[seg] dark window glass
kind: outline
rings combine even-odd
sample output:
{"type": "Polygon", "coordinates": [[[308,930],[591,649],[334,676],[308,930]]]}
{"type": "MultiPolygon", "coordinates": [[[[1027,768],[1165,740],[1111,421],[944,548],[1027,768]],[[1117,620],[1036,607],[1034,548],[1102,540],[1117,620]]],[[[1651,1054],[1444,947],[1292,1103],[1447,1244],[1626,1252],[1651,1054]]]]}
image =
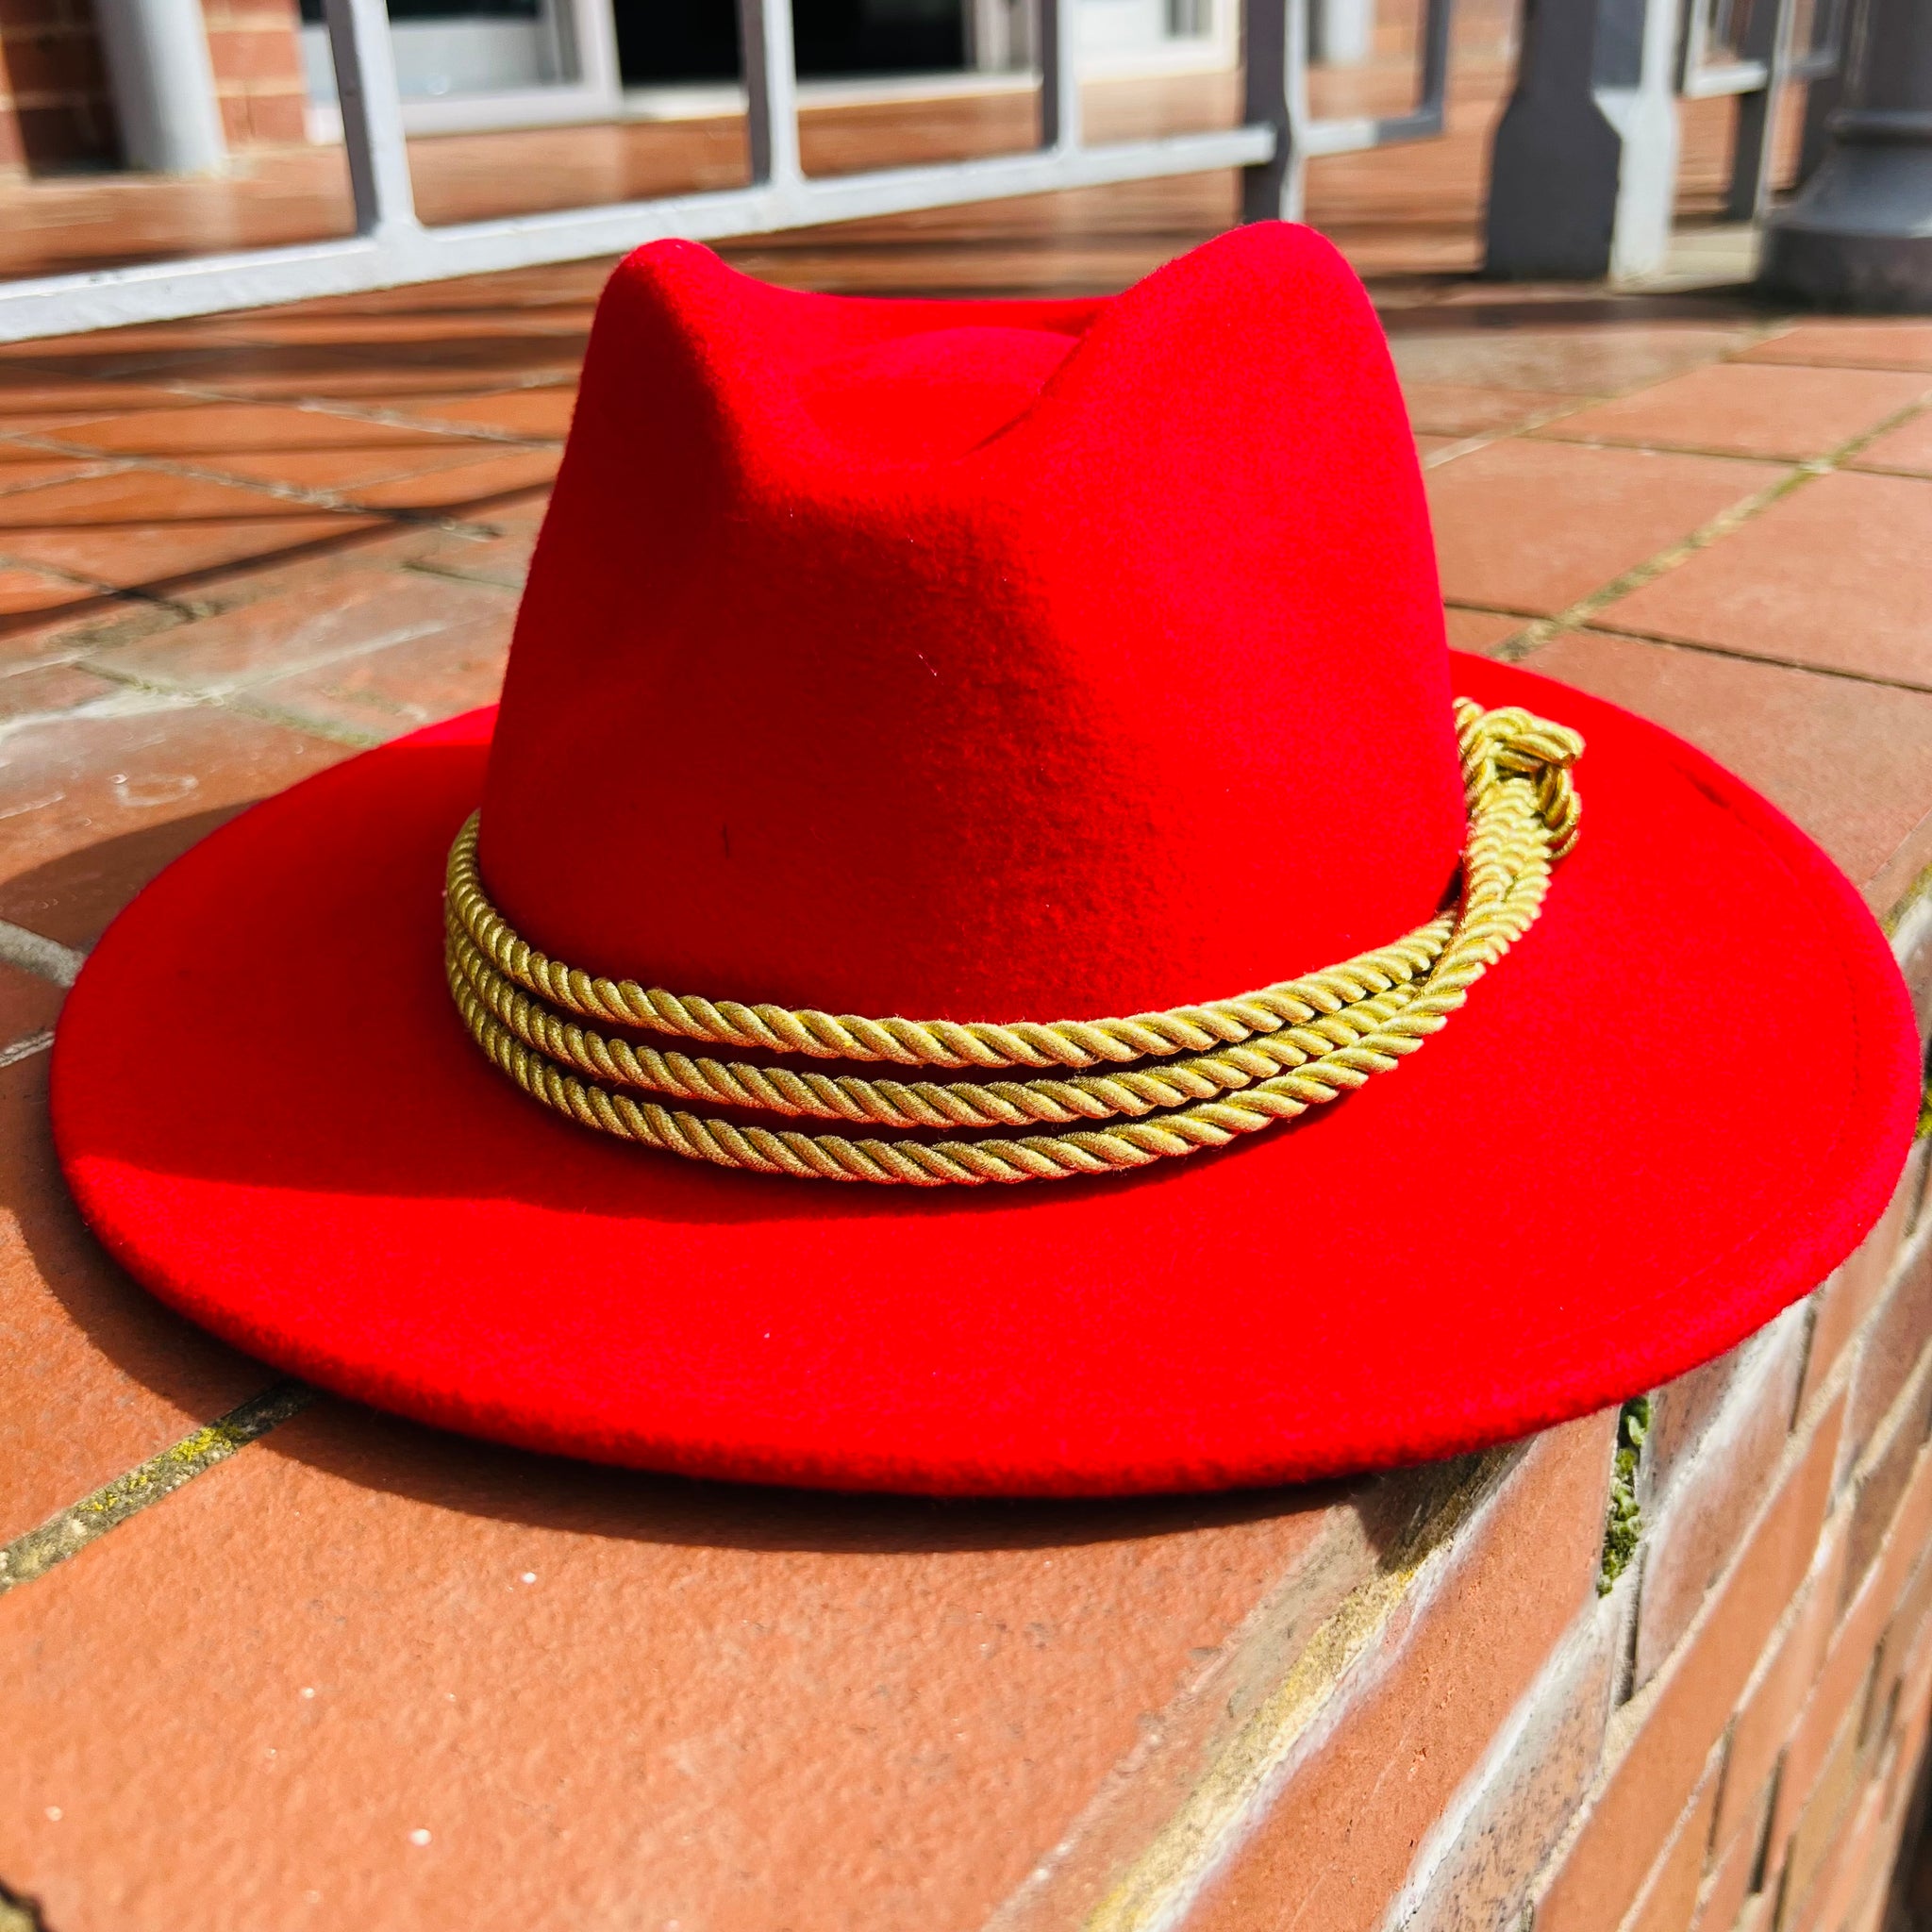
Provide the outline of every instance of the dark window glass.
{"type": "MultiPolygon", "coordinates": [[[[882,74],[956,71],[964,65],[963,0],[794,0],[794,39],[797,68],[803,77],[832,77],[882,74]]],[[[613,0],[622,77],[627,85],[654,85],[691,80],[729,80],[739,75],[737,8],[733,0],[613,0]]]]}
{"type": "MultiPolygon", "coordinates": [[[[535,20],[539,18],[542,0],[388,0],[388,14],[392,21],[403,22],[436,19],[470,18],[535,20]]],[[[305,24],[321,25],[323,18],[322,0],[300,0],[300,17],[305,24]]]]}
{"type": "MultiPolygon", "coordinates": [[[[798,72],[806,77],[828,77],[956,71],[964,66],[963,0],[794,0],[794,38],[798,72]]],[[[732,79],[740,74],[736,0],[612,0],[623,82],[631,86],[732,79]]],[[[389,16],[395,21],[470,18],[536,20],[543,0],[388,0],[389,16]]],[[[322,0],[300,0],[301,20],[314,25],[323,20],[322,0]]]]}

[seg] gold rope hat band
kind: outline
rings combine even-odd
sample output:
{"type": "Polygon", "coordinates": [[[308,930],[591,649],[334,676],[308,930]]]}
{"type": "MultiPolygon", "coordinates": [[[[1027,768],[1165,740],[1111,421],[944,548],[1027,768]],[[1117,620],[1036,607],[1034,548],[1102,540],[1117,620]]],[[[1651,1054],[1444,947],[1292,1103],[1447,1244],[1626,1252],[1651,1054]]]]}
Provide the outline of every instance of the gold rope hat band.
{"type": "Polygon", "coordinates": [[[495,973],[460,930],[450,934],[451,986],[459,1003],[473,997],[528,1048],[595,1080],[734,1107],[893,1127],[977,1128],[1137,1116],[1238,1089],[1355,1043],[1414,997],[1412,987],[1399,986],[1302,1027],[1171,1064],[1062,1079],[941,1084],[867,1079],[661,1053],[566,1021],[495,973]]]}
{"type": "Polygon", "coordinates": [[[592,975],[547,958],[521,939],[491,904],[478,874],[474,814],[451,847],[446,891],[446,968],[452,994],[472,1036],[498,1067],[532,1096],[588,1126],[696,1160],[803,1177],[931,1186],[1058,1178],[1119,1171],[1219,1145],[1340,1096],[1410,1054],[1461,1005],[1471,985],[1537,918],[1552,867],[1574,843],[1580,811],[1569,769],[1584,748],[1577,734],[1516,708],[1490,711],[1457,699],[1456,712],[1471,827],[1462,860],[1462,903],[1386,949],[1231,1000],[1115,1020],[1003,1024],[884,1020],[708,1001],[592,975]],[[825,1058],[986,1069],[1114,1065],[1095,1075],[955,1083],[880,1081],[664,1053],[579,1024],[585,1016],[660,1034],[825,1058]],[[1115,1126],[963,1141],[856,1140],[746,1125],[634,1099],[627,1087],[744,1108],[889,1127],[961,1129],[1120,1120],[1115,1126]]]}

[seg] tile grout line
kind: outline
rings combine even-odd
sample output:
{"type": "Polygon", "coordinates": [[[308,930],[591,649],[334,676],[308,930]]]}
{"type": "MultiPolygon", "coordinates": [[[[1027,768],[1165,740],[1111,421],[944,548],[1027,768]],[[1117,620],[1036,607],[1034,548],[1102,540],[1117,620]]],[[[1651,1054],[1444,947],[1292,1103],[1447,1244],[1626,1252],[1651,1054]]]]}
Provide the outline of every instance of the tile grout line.
{"type": "MultiPolygon", "coordinates": [[[[223,608],[199,601],[190,591],[171,592],[167,584],[190,586],[210,579],[227,580],[258,571],[297,565],[341,553],[361,539],[418,531],[491,541],[508,534],[484,521],[494,508],[508,507],[544,486],[525,486],[440,512],[367,511],[344,520],[350,527],[321,538],[306,539],[232,560],[187,570],[144,585],[118,586],[0,548],[0,564],[58,578],[91,593],[74,603],[83,607],[92,600],[128,611],[158,611],[189,623],[220,613],[223,608]]],[[[108,609],[96,609],[91,616],[77,610],[73,620],[77,629],[111,619],[108,609]]],[[[64,606],[16,615],[58,625],[64,606]]],[[[33,625],[25,621],[10,629],[0,621],[0,640],[33,625]]],[[[72,661],[80,650],[50,661],[72,661]]],[[[399,561],[398,570],[411,567],[399,561]]]]}
{"type": "Polygon", "coordinates": [[[27,450],[34,456],[69,461],[75,464],[77,474],[53,477],[38,477],[17,481],[8,480],[4,473],[0,473],[0,498],[6,497],[60,484],[88,480],[103,475],[111,475],[127,467],[126,459],[98,455],[91,458],[75,457],[71,452],[44,450],[25,441],[21,437],[9,435],[2,439],[8,446],[6,452],[8,456],[19,450],[27,450]]]}
{"type": "MultiPolygon", "coordinates": [[[[158,675],[131,671],[113,662],[115,656],[128,647],[125,643],[106,643],[95,649],[83,644],[70,663],[134,690],[168,695],[198,694],[215,702],[249,690],[254,685],[288,676],[304,675],[351,662],[367,653],[403,646],[447,634],[456,625],[425,619],[344,643],[325,646],[285,663],[272,666],[261,675],[209,679],[197,683],[168,681],[158,675]]],[[[42,716],[65,717],[89,708],[82,705],[42,716]]],[[[245,611],[250,606],[233,607],[245,611]]]]}
{"type": "MultiPolygon", "coordinates": [[[[63,708],[20,711],[0,721],[0,747],[13,735],[57,725],[148,715],[208,705],[216,701],[208,697],[133,684],[130,680],[102,680],[117,687],[106,693],[63,708]]],[[[79,659],[68,659],[60,669],[86,668],[79,659]]],[[[43,799],[22,809],[38,809],[43,799]]]]}
{"type": "Polygon", "coordinates": [[[1591,626],[1597,636],[1624,638],[1635,641],[1746,664],[1762,666],[1932,697],[1932,684],[1840,667],[1816,664],[1791,658],[1773,656],[1701,641],[1687,640],[1633,626],[1609,624],[1591,626]]]}
{"type": "MultiPolygon", "coordinates": [[[[58,579],[98,596],[114,597],[137,594],[108,583],[103,579],[83,575],[58,565],[41,562],[5,548],[4,542],[0,542],[0,566],[30,571],[58,579]]],[[[59,607],[56,607],[50,614],[57,617],[59,607]]],[[[29,617],[42,614],[38,612],[23,613],[29,617]]]]}
{"type": "MultiPolygon", "coordinates": [[[[1532,411],[1509,424],[1470,432],[1421,460],[1425,472],[1498,442],[1529,438],[1552,425],[1607,404],[1633,397],[1705,368],[1733,361],[1768,341],[1778,340],[1795,325],[1790,320],[1775,320],[1741,329],[1752,338],[1742,350],[1720,352],[1709,362],[1694,365],[1692,369],[1644,379],[1621,389],[1613,388],[1563,395],[1560,401],[1543,409],[1532,411]]],[[[1648,454],[1703,454],[1669,446],[1616,445],[1645,449],[1648,454]]],[[[1476,384],[1441,386],[1507,391],[1511,385],[1476,384]]],[[[1451,434],[1418,425],[1410,418],[1412,434],[1451,434]]],[[[1397,338],[1388,334],[1385,325],[1385,337],[1392,347],[1397,338]]],[[[1582,440],[1558,438],[1539,440],[1575,441],[1582,440]]],[[[1776,459],[1735,458],[1739,460],[1780,460],[1776,459]]]]}
{"type": "MultiPolygon", "coordinates": [[[[159,611],[184,622],[195,621],[217,612],[191,595],[176,595],[143,585],[118,585],[7,550],[0,541],[0,567],[12,567],[58,579],[125,612],[159,611]]],[[[424,530],[492,541],[508,534],[488,519],[501,509],[517,508],[523,498],[548,491],[548,486],[533,484],[438,511],[405,512],[374,510],[361,513],[371,520],[385,519],[387,534],[424,530]]],[[[227,580],[288,558],[291,548],[288,546],[160,581],[180,582],[210,577],[227,580]]],[[[383,535],[385,530],[364,526],[344,531],[341,547],[350,547],[360,538],[383,535]]],[[[420,568],[429,575],[464,575],[410,560],[394,566],[405,571],[420,568]]],[[[15,614],[26,620],[37,618],[58,624],[62,606],[45,611],[15,614]]],[[[97,620],[110,622],[110,612],[98,609],[93,616],[76,615],[72,622],[83,628],[97,620]]],[[[291,546],[298,557],[316,549],[313,542],[291,546]]],[[[0,620],[0,641],[11,634],[0,620]]],[[[492,582],[497,580],[463,577],[465,581],[492,582]]],[[[78,607],[91,600],[75,599],[78,607]]]]}
{"type": "Polygon", "coordinates": [[[1813,478],[1806,469],[1795,469],[1695,528],[1689,535],[1634,565],[1557,613],[1534,619],[1518,638],[1506,642],[1497,653],[1503,661],[1521,662],[1558,637],[1586,627],[1595,613],[1674,569],[1754,519],[1759,513],[1813,478]]]}
{"type": "Polygon", "coordinates": [[[64,989],[72,986],[85,961],[86,953],[0,918],[0,960],[42,977],[64,989]]]}
{"type": "MultiPolygon", "coordinates": [[[[1657,443],[1593,436],[1555,434],[1563,418],[1550,418],[1540,424],[1525,422],[1515,434],[1569,447],[1629,451],[1641,454],[1694,457],[1705,460],[1764,465],[1803,466],[1821,463],[1828,469],[1839,468],[1875,440],[1910,422],[1932,407],[1932,383],[1925,391],[1911,402],[1904,404],[1875,425],[1842,441],[1821,457],[1807,458],[1784,454],[1763,454],[1689,443],[1657,443]]],[[[1925,473],[1879,469],[1872,473],[1924,477],[1925,473]]]]}
{"type": "MultiPolygon", "coordinates": [[[[89,475],[25,485],[9,491],[0,490],[0,499],[29,499],[34,493],[106,475],[147,475],[210,483],[243,490],[305,509],[340,512],[364,525],[383,521],[404,530],[432,528],[461,534],[481,530],[497,535],[487,521],[491,511],[509,501],[551,489],[555,481],[520,484],[442,506],[368,506],[350,495],[310,491],[242,475],[146,458],[119,459],[90,472],[89,475]]],[[[118,585],[0,545],[0,562],[55,576],[103,594],[168,602],[140,586],[118,585]]],[[[237,519],[196,517],[184,519],[125,519],[121,527],[150,527],[163,522],[233,522],[237,519]]],[[[245,558],[192,575],[243,572],[257,559],[245,558]]],[[[514,445],[527,454],[561,449],[561,443],[514,445]]],[[[424,476],[455,473],[465,465],[421,473],[424,476]]],[[[367,527],[354,527],[343,534],[352,537],[371,534],[367,527]]],[[[94,525],[41,527],[108,527],[94,525]]]]}
{"type": "Polygon", "coordinates": [[[0,1048],[0,1070],[9,1068],[50,1049],[55,1039],[52,1029],[42,1029],[0,1048]]]}
{"type": "MultiPolygon", "coordinates": [[[[336,743],[355,753],[375,749],[391,741],[375,733],[358,730],[354,726],[250,699],[244,691],[226,695],[215,701],[217,708],[262,723],[336,743]]],[[[403,731],[422,728],[437,721],[433,719],[402,720],[403,731]]]]}
{"type": "Polygon", "coordinates": [[[38,1578],[138,1512],[158,1502],[300,1412],[315,1399],[316,1390],[291,1378],[272,1385],[215,1422],[196,1431],[106,1484],[0,1550],[0,1595],[38,1578]]]}
{"type": "Polygon", "coordinates": [[[1932,481],[1932,469],[1915,470],[1873,462],[1860,462],[1853,474],[1920,482],[1932,481]]]}
{"type": "MultiPolygon", "coordinates": [[[[1757,517],[1778,502],[1823,476],[1840,473],[1846,462],[1877,439],[1910,421],[1931,406],[1923,397],[1893,411],[1824,454],[1791,466],[1782,477],[1694,529],[1688,536],[1633,566],[1557,614],[1534,620],[1517,639],[1507,641],[1497,653],[1499,660],[1520,663],[1557,637],[1584,629],[1597,613],[1643,586],[1662,576],[1757,517]]],[[[1846,675],[1802,665],[1822,675],[1846,675]]],[[[1859,682],[1890,682],[1867,676],[1859,682]]],[[[1747,658],[1752,653],[1723,653],[1747,658]]],[[[1571,447],[1591,446],[1572,441],[1571,447]]]]}
{"type": "MultiPolygon", "coordinates": [[[[361,403],[319,392],[283,397],[250,395],[191,381],[144,380],[139,376],[93,378],[107,385],[124,379],[137,387],[157,389],[207,405],[301,410],[329,419],[408,428],[429,434],[460,436],[514,444],[533,440],[491,425],[467,425],[458,419],[429,415],[411,416],[376,403],[361,403]]],[[[517,394],[577,387],[574,376],[547,375],[522,380],[507,379],[468,391],[451,391],[450,400],[458,402],[496,395],[517,394]]],[[[58,434],[56,430],[6,432],[9,441],[24,441],[37,435],[58,434]]],[[[72,422],[93,420],[77,410],[72,422]]],[[[557,444],[562,439],[533,439],[557,444]]],[[[122,414],[142,413],[125,409],[122,414]]]]}
{"type": "Polygon", "coordinates": [[[48,1932],[37,1901],[8,1887],[4,1880],[0,1880],[0,1932],[48,1932]]]}
{"type": "MultiPolygon", "coordinates": [[[[350,400],[320,396],[286,406],[301,408],[326,419],[413,429],[423,433],[502,442],[514,446],[559,446],[564,439],[533,437],[491,425],[465,424],[461,419],[425,414],[411,416],[377,404],[358,404],[350,400]]],[[[578,385],[575,378],[559,377],[476,391],[476,397],[452,396],[456,403],[490,395],[534,393],[565,388],[575,391],[578,385]]],[[[219,399],[227,404],[235,399],[224,396],[219,399]]]]}
{"type": "MultiPolygon", "coordinates": [[[[1529,413],[1507,425],[1473,431],[1423,458],[1422,467],[1425,472],[1500,442],[1515,440],[1565,441],[1575,442],[1576,439],[1544,439],[1537,433],[1574,415],[1641,393],[1676,378],[1669,376],[1624,390],[1608,390],[1564,397],[1559,404],[1529,413]]],[[[1411,423],[1412,433],[1440,434],[1446,432],[1416,429],[1411,423]]],[[[1679,454],[1675,449],[1662,449],[1646,453],[1679,454]]]]}
{"type": "MultiPolygon", "coordinates": [[[[1453,436],[1453,441],[1421,459],[1425,472],[1499,442],[1516,440],[1557,442],[1572,446],[1635,450],[1646,454],[1696,456],[1718,460],[1791,465],[1804,463],[1807,458],[1760,455],[1686,444],[1661,444],[1546,433],[1574,416],[1614,402],[1630,399],[1705,369],[1738,364],[1750,351],[1790,331],[1790,323],[1758,334],[1743,350],[1724,353],[1692,369],[1641,381],[1626,388],[1580,392],[1548,408],[1531,412],[1508,424],[1470,431],[1460,436],[1409,420],[1412,434],[1453,436]]],[[[1932,372],[1886,370],[1878,373],[1927,375],[1927,390],[1874,426],[1836,446],[1826,457],[1835,464],[1857,453],[1856,446],[1871,441],[1932,406],[1932,372]]],[[[1473,384],[1450,386],[1507,389],[1507,385],[1473,384]]],[[[1883,471],[1887,474],[1912,475],[1924,473],[1883,471]]]]}
{"type": "Polygon", "coordinates": [[[1112,1880],[1080,1922],[1086,1932],[1167,1932],[1195,1916],[1193,1908],[1228,1865],[1299,1767],[1334,1731],[1340,1710],[1374,1691],[1432,1603],[1454,1585],[1462,1553],[1504,1506],[1523,1466],[1521,1443],[1468,1457],[1465,1473],[1357,1588],[1310,1635],[1305,1648],[1203,1767],[1197,1781],[1112,1880]]]}
{"type": "MultiPolygon", "coordinates": [[[[106,475],[159,475],[242,490],[299,508],[359,517],[385,517],[409,524],[438,517],[437,507],[369,505],[351,491],[331,491],[278,481],[159,455],[101,457],[98,452],[81,452],[78,446],[20,436],[12,439],[16,446],[84,462],[90,455],[97,459],[85,475],[20,485],[0,494],[28,505],[35,493],[106,475]]],[[[496,455],[475,460],[498,460],[503,450],[537,454],[561,450],[560,441],[498,441],[496,455]]],[[[468,465],[461,463],[408,474],[390,481],[408,482],[447,474],[458,475],[468,465]]],[[[192,523],[225,519],[198,517],[178,520],[192,523]]],[[[488,502],[489,494],[470,501],[488,502]]]]}
{"type": "MultiPolygon", "coordinates": [[[[370,750],[387,741],[381,737],[283,708],[249,701],[247,687],[213,691],[159,684],[111,663],[108,652],[96,657],[84,652],[67,660],[114,687],[120,694],[152,700],[146,710],[203,709],[242,717],[332,741],[353,751],[370,750]]],[[[115,709],[116,698],[104,697],[62,710],[29,715],[0,725],[0,737],[11,724],[58,723],[93,716],[128,714],[115,709]]],[[[320,669],[341,662],[353,663],[358,658],[387,646],[376,644],[320,660],[320,669]]],[[[0,932],[0,959],[8,959],[5,932],[0,932]]]]}

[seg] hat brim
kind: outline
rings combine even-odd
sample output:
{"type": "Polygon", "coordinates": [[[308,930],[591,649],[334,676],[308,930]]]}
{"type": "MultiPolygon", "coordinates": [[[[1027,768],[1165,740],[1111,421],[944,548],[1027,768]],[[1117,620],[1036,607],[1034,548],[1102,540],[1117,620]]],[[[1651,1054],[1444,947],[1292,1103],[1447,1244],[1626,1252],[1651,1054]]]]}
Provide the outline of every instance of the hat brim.
{"type": "Polygon", "coordinates": [[[1063,1494],[1194,1490],[1310,1478],[1468,1451],[1575,1416],[1654,1386],[1726,1348],[1823,1278],[1880,1214],[1908,1147],[1919,1075],[1910,1010],[1881,933],[1845,880],[1802,832],[1738,780],[1657,727],[1513,667],[1461,659],[1457,688],[1487,704],[1524,703],[1585,733],[1583,840],[1558,871],[1541,919],[1420,1054],[1335,1106],[1232,1147],[1119,1178],[979,1190],[842,1187],[720,1172],[607,1141],[543,1111],[490,1067],[465,1036],[442,981],[439,892],[447,842],[477,800],[492,714],[479,712],[358,758],[244,813],[167,870],[113,924],[71,993],[54,1051],[54,1119],[59,1153],[81,1212],[117,1259],[161,1298],[239,1347],[329,1389],[431,1423],[546,1451],[696,1475],[896,1491],[1063,1494]]]}

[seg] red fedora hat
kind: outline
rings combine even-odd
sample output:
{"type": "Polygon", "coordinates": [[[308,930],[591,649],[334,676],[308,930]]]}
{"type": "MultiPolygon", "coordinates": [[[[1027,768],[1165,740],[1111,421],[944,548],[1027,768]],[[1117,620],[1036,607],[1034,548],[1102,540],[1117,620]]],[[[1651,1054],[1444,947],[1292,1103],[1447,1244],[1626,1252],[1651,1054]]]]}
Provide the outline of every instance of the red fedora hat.
{"type": "Polygon", "coordinates": [[[567,454],[529,576],[501,706],[362,756],[245,813],[161,874],[104,938],[69,999],[53,1065],[58,1145],[81,1211],[116,1257],[157,1294],[240,1346],[331,1389],[431,1422],[543,1449],[695,1474],[921,1491],[1089,1493],[1274,1483],[1471,1450],[1631,1395],[1727,1347],[1822,1278],[1876,1219],[1907,1150],[1919,1061],[1903,986],[1869,912],[1808,839],[1734,777],[1661,730],[1517,668],[1449,655],[1417,462],[1379,327],[1354,275],[1311,232],[1270,224],[1227,234],[1105,303],[952,303],[836,300],[758,286],[691,244],[654,244],[619,268],[600,305],[567,454]]]}

